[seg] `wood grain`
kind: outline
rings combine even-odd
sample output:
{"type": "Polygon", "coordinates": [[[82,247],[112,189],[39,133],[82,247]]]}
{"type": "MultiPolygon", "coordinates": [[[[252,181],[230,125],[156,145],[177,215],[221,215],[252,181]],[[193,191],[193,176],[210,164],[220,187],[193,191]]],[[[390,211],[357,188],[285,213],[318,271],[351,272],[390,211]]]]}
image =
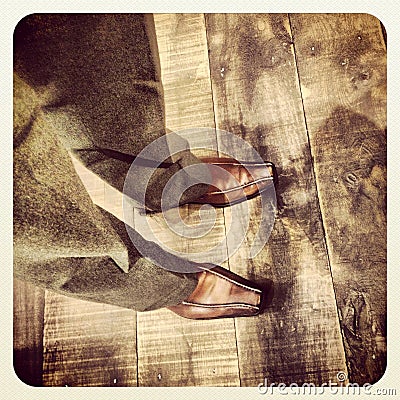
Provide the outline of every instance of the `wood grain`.
{"type": "MultiPolygon", "coordinates": [[[[138,374],[140,386],[239,386],[239,379],[234,320],[204,321],[193,321],[184,319],[167,310],[158,310],[146,313],[138,313],[138,374]]],[[[205,136],[196,132],[196,128],[203,127],[214,128],[213,105],[207,53],[207,47],[203,14],[164,14],[155,16],[155,23],[160,56],[162,81],[164,86],[167,127],[185,137],[193,148],[204,147],[194,150],[197,155],[210,154],[210,149],[216,149],[217,144],[216,135],[205,136]],[[181,131],[190,128],[194,131],[181,131]]],[[[172,234],[161,214],[146,217],[147,221],[141,220],[139,215],[135,215],[135,228],[143,234],[140,224],[149,223],[153,230],[164,243],[172,249],[179,251],[187,258],[202,262],[209,262],[219,258],[226,258],[226,250],[223,210],[217,210],[215,214],[209,212],[201,223],[212,223],[212,230],[198,239],[189,239],[185,230],[172,234]],[[215,243],[222,243],[220,248],[206,256],[209,245],[214,247],[215,243]],[[192,258],[195,253],[200,253],[199,257],[192,258]]],[[[189,229],[200,222],[199,206],[186,206],[180,208],[179,213],[189,229]]]]}
{"type": "Polygon", "coordinates": [[[89,302],[63,296],[50,292],[46,292],[44,343],[44,349],[43,386],[137,386],[136,328],[136,320],[134,311],[108,305],[89,302]]]}
{"type": "Polygon", "coordinates": [[[13,326],[14,340],[13,346],[14,350],[14,369],[18,377],[25,383],[32,386],[42,386],[43,358],[43,337],[44,315],[44,290],[36,287],[31,284],[14,278],[13,326]]]}
{"type": "Polygon", "coordinates": [[[383,375],[386,363],[386,50],[380,24],[376,18],[366,14],[328,15],[292,15],[291,19],[296,45],[296,52],[304,101],[304,107],[314,161],[317,183],[340,317],[351,381],[361,384],[375,382],[383,375]]]}
{"type": "Polygon", "coordinates": [[[217,127],[227,130],[245,139],[257,150],[263,159],[275,162],[281,182],[277,192],[280,211],[267,244],[256,258],[248,259],[249,247],[258,227],[260,212],[260,199],[249,201],[251,222],[246,241],[229,263],[232,270],[253,279],[271,278],[274,282],[275,294],[272,304],[265,314],[253,319],[240,319],[236,320],[241,386],[253,386],[268,380],[268,384],[282,382],[286,384],[308,382],[319,384],[330,381],[335,382],[337,371],[346,371],[344,353],[330,271],[325,246],[312,168],[310,151],[302,106],[288,17],[277,14],[265,15],[211,14],[205,19],[209,43],[210,63],[217,127]]]}
{"type": "Polygon", "coordinates": [[[138,313],[138,345],[139,367],[139,385],[156,387],[179,386],[239,386],[239,381],[236,346],[233,320],[195,321],[184,319],[166,310],[159,310],[148,313],[138,313]]]}

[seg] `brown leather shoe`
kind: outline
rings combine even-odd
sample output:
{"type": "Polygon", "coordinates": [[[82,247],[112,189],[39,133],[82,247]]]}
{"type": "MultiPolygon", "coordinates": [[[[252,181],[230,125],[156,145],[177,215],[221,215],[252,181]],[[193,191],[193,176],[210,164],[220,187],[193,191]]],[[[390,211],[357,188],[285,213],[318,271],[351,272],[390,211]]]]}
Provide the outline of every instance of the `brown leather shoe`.
{"type": "Polygon", "coordinates": [[[270,299],[272,295],[272,289],[271,280],[264,288],[235,274],[219,266],[206,265],[203,272],[197,272],[198,281],[198,285],[189,298],[177,305],[168,307],[173,312],[183,317],[191,319],[211,319],[231,317],[255,316],[261,313],[270,299]]]}
{"type": "Polygon", "coordinates": [[[210,168],[212,183],[206,193],[190,203],[205,204],[210,204],[217,207],[223,207],[235,204],[254,197],[273,185],[276,184],[276,174],[274,165],[270,162],[258,163],[238,161],[231,158],[205,157],[199,159],[204,163],[208,164],[210,168]]]}

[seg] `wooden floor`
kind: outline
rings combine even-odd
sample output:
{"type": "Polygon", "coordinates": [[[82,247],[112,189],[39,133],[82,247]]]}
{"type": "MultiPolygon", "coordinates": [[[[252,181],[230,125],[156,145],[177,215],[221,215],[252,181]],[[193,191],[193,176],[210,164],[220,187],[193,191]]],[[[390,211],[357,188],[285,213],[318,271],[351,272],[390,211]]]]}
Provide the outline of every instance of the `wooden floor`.
{"type": "MultiPolygon", "coordinates": [[[[386,47],[380,22],[370,15],[232,14],[155,15],[165,95],[167,124],[171,130],[201,127],[219,128],[238,135],[252,145],[264,159],[276,163],[279,176],[278,198],[279,210],[269,241],[255,258],[249,259],[249,250],[259,225],[260,199],[249,200],[250,225],[246,229],[243,242],[235,252],[232,240],[226,240],[234,209],[216,210],[214,228],[201,239],[182,240],[170,232],[161,216],[145,217],[136,212],[131,216],[139,232],[146,217],[158,236],[167,246],[193,253],[214,242],[222,245],[209,257],[222,258],[230,256],[223,266],[252,279],[272,278],[275,289],[274,299],[266,313],[257,317],[207,321],[185,320],[166,310],[144,313],[67,298],[16,280],[14,294],[14,362],[16,371],[23,381],[38,386],[254,386],[262,383],[308,383],[341,382],[374,383],[384,374],[386,359],[386,47]]],[[[122,196],[75,162],[76,167],[94,201],[121,218],[122,196]]],[[[199,209],[194,207],[182,207],[181,214],[189,225],[199,222],[199,209]]],[[[211,140],[219,149],[223,139],[217,132],[211,140]]]]}

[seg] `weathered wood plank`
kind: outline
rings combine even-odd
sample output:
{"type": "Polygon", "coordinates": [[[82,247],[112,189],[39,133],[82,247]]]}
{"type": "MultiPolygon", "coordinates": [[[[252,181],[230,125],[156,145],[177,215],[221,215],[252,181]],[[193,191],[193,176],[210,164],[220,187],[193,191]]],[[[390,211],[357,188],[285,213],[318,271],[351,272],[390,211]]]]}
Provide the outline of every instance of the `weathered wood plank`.
{"type": "Polygon", "coordinates": [[[177,386],[239,386],[236,345],[233,320],[201,321],[186,320],[166,310],[158,310],[147,313],[138,313],[138,346],[139,368],[139,385],[156,387],[177,386]]]}
{"type": "Polygon", "coordinates": [[[263,382],[266,377],[269,385],[273,382],[294,383],[311,382],[318,384],[331,381],[335,383],[338,371],[346,371],[345,357],[319,211],[307,134],[305,125],[288,17],[280,14],[264,15],[212,14],[206,16],[212,82],[217,126],[240,136],[250,143],[264,159],[275,163],[280,177],[278,198],[281,208],[268,243],[255,259],[249,260],[248,256],[252,238],[257,230],[260,213],[260,198],[248,202],[251,221],[246,241],[236,254],[230,260],[231,270],[254,279],[270,278],[275,282],[275,297],[268,311],[259,317],[251,319],[240,319],[236,320],[241,384],[245,386],[253,386],[263,382]]]}
{"type": "MultiPolygon", "coordinates": [[[[184,319],[167,310],[158,310],[146,313],[138,313],[138,368],[139,386],[239,386],[239,379],[234,320],[204,321],[192,321],[184,319]]],[[[202,127],[214,127],[214,118],[207,52],[207,47],[203,15],[195,14],[155,15],[155,20],[165,98],[167,128],[179,133],[182,129],[202,127]]],[[[211,231],[206,235],[198,239],[189,239],[184,231],[173,235],[161,215],[149,216],[147,221],[152,227],[158,238],[173,249],[187,254],[202,253],[208,246],[222,241],[224,245],[218,252],[226,252],[223,210],[217,210],[211,231]]],[[[181,216],[189,227],[199,223],[199,206],[186,206],[179,210],[181,216]]],[[[205,136],[194,132],[185,135],[194,147],[201,145],[207,148],[216,148],[216,136],[210,137],[205,141],[205,136]]],[[[135,215],[135,227],[143,234],[140,225],[145,222],[135,215]]],[[[210,150],[195,150],[196,154],[210,153],[210,150]]],[[[197,261],[212,261],[213,256],[202,260],[201,256],[197,261]]],[[[214,257],[221,257],[220,253],[214,257]]]]}
{"type": "Polygon", "coordinates": [[[291,16],[305,109],[321,206],[333,276],[351,381],[361,384],[375,382],[383,375],[386,363],[386,126],[386,51],[380,24],[376,18],[365,14],[295,15],[291,16]]]}
{"type": "Polygon", "coordinates": [[[46,292],[44,343],[43,386],[137,386],[136,328],[135,330],[136,320],[134,311],[108,305],[89,302],[63,296],[50,292],[46,292]]]}
{"type": "Polygon", "coordinates": [[[43,337],[44,315],[44,290],[36,287],[29,283],[14,279],[14,300],[13,304],[14,308],[13,321],[14,345],[14,369],[18,377],[25,383],[32,386],[42,386],[43,358],[43,337]]]}
{"type": "Polygon", "coordinates": [[[214,127],[213,106],[210,88],[209,68],[208,63],[203,16],[198,14],[156,14],[154,17],[160,58],[162,82],[164,89],[167,127],[173,131],[178,131],[185,128],[202,127],[214,127]]]}

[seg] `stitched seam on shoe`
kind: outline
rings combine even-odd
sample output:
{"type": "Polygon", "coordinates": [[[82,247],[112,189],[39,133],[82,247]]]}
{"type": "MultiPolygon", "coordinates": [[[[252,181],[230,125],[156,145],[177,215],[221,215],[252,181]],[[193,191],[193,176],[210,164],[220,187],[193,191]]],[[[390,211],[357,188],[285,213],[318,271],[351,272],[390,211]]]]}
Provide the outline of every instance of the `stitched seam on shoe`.
{"type": "Polygon", "coordinates": [[[222,194],[227,193],[245,188],[245,187],[262,182],[268,180],[273,180],[273,177],[271,176],[267,177],[258,179],[253,181],[239,186],[234,188],[223,190],[216,191],[207,193],[207,195],[214,194],[222,194]]]}
{"type": "Polygon", "coordinates": [[[236,281],[223,275],[216,272],[211,269],[207,269],[204,271],[209,271],[209,272],[214,274],[236,285],[247,289],[261,294],[262,292],[260,289],[254,288],[251,287],[236,281]]]}
{"type": "Polygon", "coordinates": [[[218,304],[207,304],[195,303],[184,301],[183,300],[181,304],[186,305],[197,307],[210,308],[242,308],[259,310],[259,307],[243,303],[238,303],[218,304]]]}

